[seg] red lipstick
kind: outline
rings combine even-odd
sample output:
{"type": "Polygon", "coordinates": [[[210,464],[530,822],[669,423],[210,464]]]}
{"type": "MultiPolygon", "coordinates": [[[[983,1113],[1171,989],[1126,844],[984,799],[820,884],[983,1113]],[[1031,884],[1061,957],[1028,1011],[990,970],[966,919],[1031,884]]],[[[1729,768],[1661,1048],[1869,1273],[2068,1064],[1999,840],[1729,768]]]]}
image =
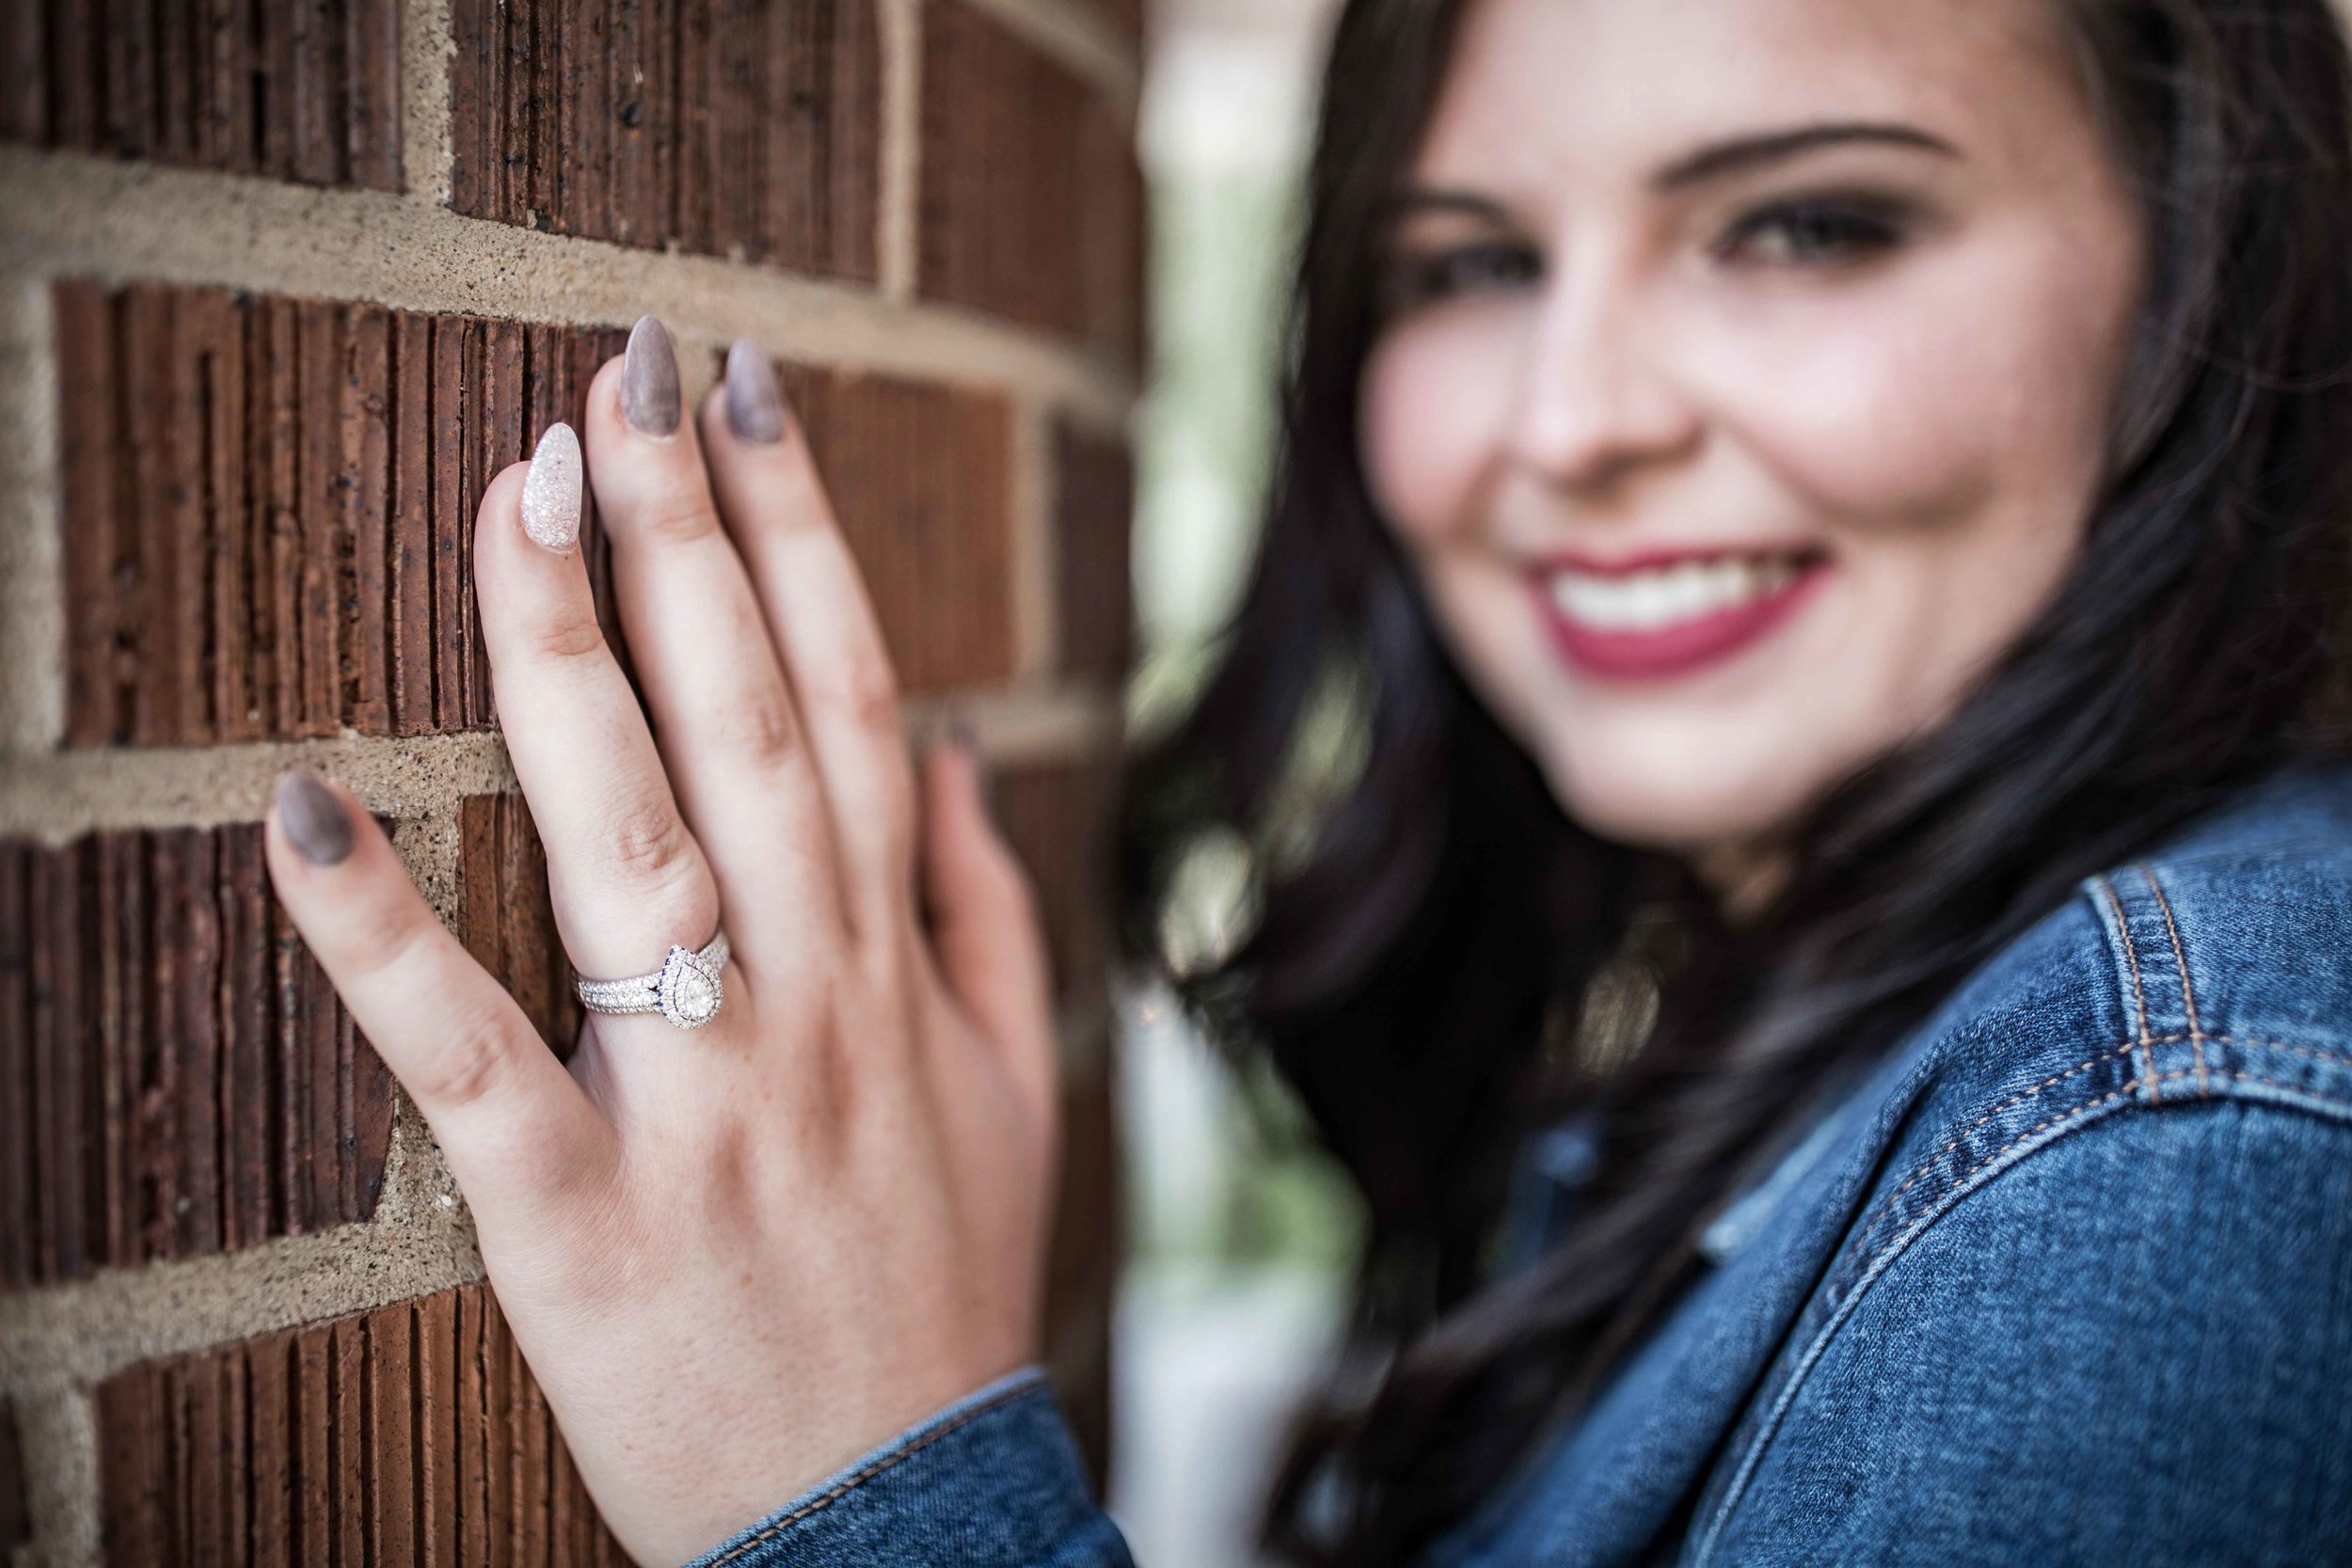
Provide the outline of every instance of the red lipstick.
{"type": "MultiPolygon", "coordinates": [[[[1654,679],[1687,673],[1726,658],[1757,641],[1797,610],[1826,577],[1829,562],[1815,553],[1794,561],[1794,576],[1775,589],[1740,603],[1653,628],[1602,627],[1572,617],[1556,602],[1545,573],[1531,577],[1531,586],[1540,617],[1556,649],[1571,666],[1585,673],[1614,679],[1654,679]]],[[[1750,555],[1761,552],[1659,550],[1605,563],[1579,557],[1555,557],[1552,566],[1571,566],[1594,576],[1618,576],[1686,561],[1714,559],[1727,553],[1750,555]]]]}

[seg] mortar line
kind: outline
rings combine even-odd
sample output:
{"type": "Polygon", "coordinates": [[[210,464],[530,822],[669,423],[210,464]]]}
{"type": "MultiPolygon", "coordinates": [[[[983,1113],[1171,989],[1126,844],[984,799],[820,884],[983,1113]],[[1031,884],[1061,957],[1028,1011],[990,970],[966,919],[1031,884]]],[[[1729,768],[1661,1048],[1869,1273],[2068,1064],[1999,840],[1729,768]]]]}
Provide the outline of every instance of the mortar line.
{"type": "Polygon", "coordinates": [[[58,375],[53,345],[49,290],[20,279],[0,290],[0,425],[14,436],[0,457],[0,752],[44,751],[57,744],[63,734],[65,623],[57,513],[59,498],[57,420],[58,375]]]}
{"type": "Polygon", "coordinates": [[[265,807],[271,783],[284,768],[302,766],[335,777],[352,787],[367,809],[402,818],[451,811],[461,797],[514,787],[502,740],[494,731],[409,737],[360,737],[239,743],[212,746],[66,750],[0,761],[0,835],[60,843],[87,832],[110,829],[216,826],[259,820],[265,807]]]}
{"type": "Polygon", "coordinates": [[[943,3],[962,3],[1000,22],[1023,39],[1089,82],[1125,124],[1133,124],[1142,84],[1136,46],[1107,20],[1073,0],[939,0],[943,3]]]}
{"type": "Polygon", "coordinates": [[[85,1279],[24,1290],[0,1299],[0,1396],[15,1402],[68,1386],[95,1383],[142,1362],[207,1351],[478,1282],[484,1277],[469,1214],[446,1179],[405,1183],[415,1201],[395,1206],[389,1175],[375,1218],[310,1234],[278,1237],[232,1252],[109,1268],[85,1279]]]}
{"type": "MultiPolygon", "coordinates": [[[[491,731],[418,736],[358,736],[207,746],[69,750],[0,758],[0,835],[56,845],[93,831],[216,826],[260,820],[275,776],[286,767],[310,767],[350,786],[367,808],[404,821],[453,818],[457,801],[466,796],[510,791],[517,787],[501,736],[491,731]]],[[[926,735],[951,703],[964,710],[988,754],[1001,767],[1049,763],[1089,756],[1116,738],[1123,719],[1118,704],[1081,684],[1028,683],[923,692],[904,699],[903,724],[911,742],[926,735]]],[[[453,848],[411,836],[396,836],[396,845],[420,879],[453,873],[453,848]]]]}
{"type": "Polygon", "coordinates": [[[103,1548],[100,1514],[100,1475],[93,1403],[85,1390],[61,1386],[13,1399],[30,1532],[22,1561],[49,1568],[98,1568],[103,1548]]]}
{"type": "Polygon", "coordinates": [[[451,0],[403,0],[400,19],[402,170],[404,186],[412,200],[445,208],[450,198],[453,139],[450,97],[450,73],[456,48],[449,9],[451,0]]]}
{"type": "Polygon", "coordinates": [[[922,0],[878,0],[882,51],[881,159],[878,202],[878,289],[882,297],[897,304],[914,302],[918,266],[921,134],[921,31],[924,24],[922,0]]]}
{"type": "Polygon", "coordinates": [[[933,302],[887,300],[869,288],[716,257],[650,250],[461,215],[406,196],[362,190],[324,190],[206,170],[169,168],[83,154],[0,147],[0,205],[12,218],[0,231],[0,272],[218,286],[262,293],[563,325],[623,325],[650,309],[681,334],[722,344],[741,333],[796,362],[973,387],[1054,403],[1089,427],[1117,432],[1139,393],[1136,372],[1104,353],[968,309],[933,302]]]}
{"type": "MultiPolygon", "coordinates": [[[[0,1394],[19,1408],[155,1359],[198,1354],[479,1282],[485,1275],[469,1212],[413,1104],[401,1093],[382,1196],[372,1219],[310,1234],[277,1237],[236,1251],[108,1268],[88,1278],[24,1289],[0,1298],[0,1394]]],[[[1103,1071],[1116,1011],[1106,994],[1057,1006],[1054,1027],[1063,1074],[1074,1085],[1103,1071]]]]}

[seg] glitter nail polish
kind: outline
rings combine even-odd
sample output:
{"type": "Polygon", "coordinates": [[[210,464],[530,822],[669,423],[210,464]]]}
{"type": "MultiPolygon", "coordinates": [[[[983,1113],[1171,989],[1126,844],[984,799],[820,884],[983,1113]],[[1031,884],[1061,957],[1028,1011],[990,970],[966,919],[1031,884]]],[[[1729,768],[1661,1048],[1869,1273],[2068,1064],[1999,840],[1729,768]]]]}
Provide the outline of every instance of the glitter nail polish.
{"type": "Polygon", "coordinates": [[[523,486],[521,515],[524,531],[536,544],[557,553],[568,553],[577,544],[580,522],[583,461],[577,435],[569,424],[558,420],[543,432],[532,455],[523,486]]]}

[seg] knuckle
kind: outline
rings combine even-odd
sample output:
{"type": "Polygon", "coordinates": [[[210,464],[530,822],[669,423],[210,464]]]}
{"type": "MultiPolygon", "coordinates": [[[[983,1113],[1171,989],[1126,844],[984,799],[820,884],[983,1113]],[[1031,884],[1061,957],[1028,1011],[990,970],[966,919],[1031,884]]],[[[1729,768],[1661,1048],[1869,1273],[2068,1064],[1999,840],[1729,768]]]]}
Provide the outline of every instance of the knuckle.
{"type": "Polygon", "coordinates": [[[608,833],[614,864],[621,878],[628,882],[658,888],[679,886],[691,879],[696,869],[694,847],[675,807],[666,800],[640,798],[625,801],[614,815],[608,833]]]}
{"type": "Polygon", "coordinates": [[[540,661],[566,663],[601,654],[605,649],[603,632],[593,614],[581,610],[574,610],[530,623],[520,629],[525,657],[540,661]]]}
{"type": "Polygon", "coordinates": [[[665,544],[686,544],[707,539],[718,532],[719,521],[708,498],[687,488],[665,488],[648,499],[637,519],[638,531],[648,540],[665,544]]]}
{"type": "Polygon", "coordinates": [[[877,733],[898,734],[899,726],[899,693],[895,673],[886,659],[869,653],[840,657],[831,666],[828,678],[829,693],[834,705],[856,723],[877,733]]]}
{"type": "Polygon", "coordinates": [[[505,1010],[486,1003],[460,1005],[447,1020],[448,1033],[444,1043],[420,1083],[410,1085],[417,1098],[439,1110],[456,1110],[478,1103],[497,1093],[516,1047],[505,1010]]]}
{"type": "Polygon", "coordinates": [[[713,718],[710,734],[714,746],[724,753],[762,768],[783,764],[797,752],[797,724],[787,695],[781,689],[763,683],[744,692],[713,718]]]}

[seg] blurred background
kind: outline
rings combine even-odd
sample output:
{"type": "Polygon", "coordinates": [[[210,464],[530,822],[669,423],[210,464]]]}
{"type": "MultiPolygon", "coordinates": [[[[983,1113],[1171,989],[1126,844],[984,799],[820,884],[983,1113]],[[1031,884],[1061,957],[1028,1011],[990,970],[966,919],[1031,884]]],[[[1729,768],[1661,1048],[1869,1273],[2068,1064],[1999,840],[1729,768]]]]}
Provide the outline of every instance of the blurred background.
{"type": "MultiPolygon", "coordinates": [[[[1299,1112],[1270,1075],[1236,1072],[1190,1030],[1163,992],[1133,990],[1118,997],[1117,1044],[1127,1173],[1129,1252],[1115,1311],[1111,1511],[1150,1568],[1227,1568],[1253,1561],[1254,1523],[1291,1403],[1320,1370],[1338,1326],[1360,1223],[1348,1189],[1305,1138],[1299,1112]]],[[[1126,697],[1130,729],[1147,728],[1188,698],[1215,652],[1210,639],[1238,592],[1255,537],[1274,433],[1275,377],[1320,62],[1335,7],[1330,0],[1152,0],[1138,136],[1149,188],[1152,368],[1136,428],[1137,472],[1132,546],[1138,659],[1126,697]]],[[[1215,944],[1236,917],[1237,882],[1209,853],[1188,877],[1179,941],[1215,944]]]]}

